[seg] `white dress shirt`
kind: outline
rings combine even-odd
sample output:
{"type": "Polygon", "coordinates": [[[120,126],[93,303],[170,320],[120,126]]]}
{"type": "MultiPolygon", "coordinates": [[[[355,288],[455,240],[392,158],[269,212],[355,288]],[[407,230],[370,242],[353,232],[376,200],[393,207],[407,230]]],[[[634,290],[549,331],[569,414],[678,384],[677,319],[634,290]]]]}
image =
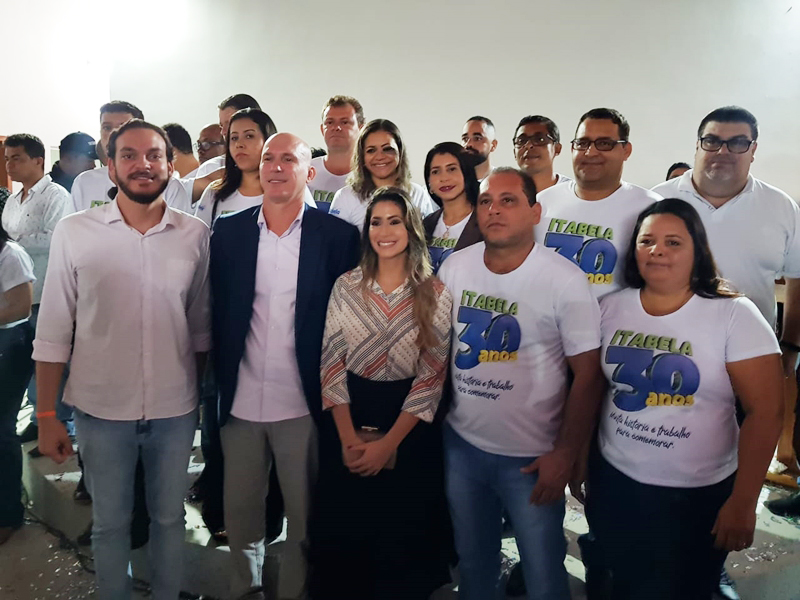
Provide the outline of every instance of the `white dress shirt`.
{"type": "Polygon", "coordinates": [[[9,197],[2,213],[2,224],[9,236],[24,248],[34,262],[34,271],[35,279],[33,293],[33,303],[38,304],[41,299],[42,289],[48,262],[49,249],[53,230],[69,204],[69,191],[52,181],[49,175],[45,175],[30,189],[26,198],[22,201],[22,189],[9,197]]]}
{"type": "Polygon", "coordinates": [[[259,239],[253,311],[243,357],[239,367],[238,378],[231,414],[240,419],[256,422],[274,422],[301,417],[310,413],[304,394],[295,352],[295,314],[298,273],[304,206],[290,227],[280,236],[269,230],[262,210],[258,212],[259,239]]]}
{"type": "MultiPolygon", "coordinates": [[[[78,175],[74,181],[71,193],[72,202],[68,204],[65,214],[82,211],[96,206],[110,203],[111,199],[108,195],[109,190],[116,186],[109,176],[108,167],[104,166],[84,172],[78,175]]],[[[164,193],[164,198],[170,207],[186,212],[191,214],[191,195],[187,193],[186,188],[179,178],[173,176],[170,180],[164,193]]]]}
{"type": "Polygon", "coordinates": [[[184,415],[198,406],[195,354],[211,349],[208,271],[209,231],[206,225],[194,217],[168,207],[160,223],[143,234],[126,224],[116,201],[63,218],[56,227],[51,242],[50,265],[39,314],[33,356],[36,361],[64,363],[72,361],[63,401],[95,417],[112,420],[160,419],[184,415]]]}

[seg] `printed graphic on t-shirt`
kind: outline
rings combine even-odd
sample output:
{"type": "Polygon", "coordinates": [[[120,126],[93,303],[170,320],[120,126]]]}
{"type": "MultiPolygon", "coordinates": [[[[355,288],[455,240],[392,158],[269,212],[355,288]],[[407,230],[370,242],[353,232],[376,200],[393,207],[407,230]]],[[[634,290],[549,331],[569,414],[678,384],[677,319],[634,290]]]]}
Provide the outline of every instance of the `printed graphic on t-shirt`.
{"type": "Polygon", "coordinates": [[[444,261],[453,252],[459,238],[439,237],[434,237],[428,247],[434,274],[436,274],[444,261]]]}
{"type": "Polygon", "coordinates": [[[96,200],[91,202],[90,207],[91,208],[93,208],[97,206],[101,206],[109,203],[109,201],[106,201],[96,200]]]}
{"type": "MultiPolygon", "coordinates": [[[[507,299],[481,294],[466,289],[462,291],[457,317],[458,323],[465,325],[459,336],[459,341],[468,347],[458,351],[454,359],[455,365],[460,370],[470,370],[482,363],[513,362],[517,360],[521,339],[521,330],[516,316],[518,312],[518,303],[507,299]]],[[[463,373],[454,373],[458,393],[480,397],[495,401],[500,397],[503,391],[511,391],[514,387],[510,380],[483,379],[463,373]]]]}
{"type": "Polygon", "coordinates": [[[672,425],[668,427],[658,423],[658,415],[664,410],[663,417],[674,416],[675,412],[695,405],[694,395],[700,386],[700,372],[693,360],[692,341],[628,330],[618,329],[612,337],[604,359],[607,365],[615,365],[612,378],[617,385],[628,386],[630,390],[618,389],[613,396],[613,402],[618,411],[611,410],[609,418],[617,423],[615,434],[656,447],[670,449],[680,440],[689,438],[692,434],[685,425],[678,429],[672,425]],[[626,413],[634,413],[648,408],[646,423],[626,413]]]}
{"type": "Polygon", "coordinates": [[[544,240],[544,246],[554,249],[560,254],[579,266],[586,273],[589,284],[613,284],[613,274],[617,261],[617,251],[611,241],[614,237],[613,229],[609,227],[557,218],[551,218],[544,240]]]}
{"type": "Polygon", "coordinates": [[[331,203],[335,194],[335,191],[315,190],[313,192],[313,198],[317,205],[317,209],[327,213],[329,212],[331,203]]]}

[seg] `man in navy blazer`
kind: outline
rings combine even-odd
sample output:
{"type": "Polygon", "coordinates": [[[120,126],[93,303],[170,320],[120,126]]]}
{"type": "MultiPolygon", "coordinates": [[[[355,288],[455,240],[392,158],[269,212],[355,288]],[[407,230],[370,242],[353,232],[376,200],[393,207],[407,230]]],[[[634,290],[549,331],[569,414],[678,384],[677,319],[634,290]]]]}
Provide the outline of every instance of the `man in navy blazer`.
{"type": "Polygon", "coordinates": [[[265,503],[270,468],[274,459],[290,525],[279,572],[278,598],[301,598],[306,590],[307,523],[318,462],[317,428],[322,424],[320,356],[328,300],[335,279],[358,264],[359,236],[356,228],[339,219],[304,205],[305,186],[314,176],[309,146],[292,134],[282,133],[270,137],[261,154],[260,177],[264,195],[263,205],[218,218],[211,240],[212,325],[219,419],[225,471],[224,489],[225,521],[230,544],[232,567],[231,598],[263,598],[261,575],[265,550],[265,503]]]}

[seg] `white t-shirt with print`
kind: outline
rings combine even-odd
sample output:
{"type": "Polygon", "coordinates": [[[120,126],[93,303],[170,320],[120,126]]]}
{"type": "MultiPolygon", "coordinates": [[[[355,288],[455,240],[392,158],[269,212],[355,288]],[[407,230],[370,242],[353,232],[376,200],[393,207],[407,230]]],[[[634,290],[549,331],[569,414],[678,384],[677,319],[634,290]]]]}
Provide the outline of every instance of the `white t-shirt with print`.
{"type": "Polygon", "coordinates": [[[572,182],[574,180],[570,177],[562,174],[556,173],[557,180],[555,185],[572,182]]]}
{"type": "MultiPolygon", "coordinates": [[[[115,186],[109,176],[108,167],[101,167],[80,173],[74,181],[71,193],[72,202],[67,203],[67,207],[64,212],[64,216],[100,205],[107,204],[113,200],[108,195],[109,190],[115,186]]],[[[164,200],[171,207],[191,214],[191,195],[187,193],[186,189],[181,180],[173,176],[169,181],[164,193],[164,200]]]]}
{"type": "Polygon", "coordinates": [[[314,179],[307,184],[312,193],[318,209],[324,212],[329,212],[331,203],[336,192],[346,186],[346,181],[349,173],[342,175],[335,175],[326,169],[324,161],[325,157],[321,156],[311,160],[311,166],[315,167],[316,173],[314,179]]]}
{"type": "Polygon", "coordinates": [[[722,276],[730,281],[735,288],[753,301],[770,324],[774,327],[777,319],[774,281],[782,276],[800,278],[800,210],[792,198],[782,191],[751,176],[741,193],[716,209],[698,194],[692,182],[692,169],[681,176],[654,187],[653,191],[665,198],[679,198],[691,204],[698,212],[708,234],[709,244],[717,266],[722,276]]]}
{"type": "MultiPolygon", "coordinates": [[[[4,297],[4,293],[22,284],[36,281],[33,270],[34,266],[32,260],[25,250],[18,244],[8,240],[0,253],[0,309],[5,309],[8,304],[4,297]]],[[[9,329],[28,320],[26,318],[1,326],[0,329],[9,329]]]]}
{"type": "MultiPolygon", "coordinates": [[[[336,192],[330,207],[330,214],[334,215],[355,226],[362,231],[366,214],[367,202],[362,200],[357,196],[352,187],[348,185],[336,192]]],[[[438,209],[423,186],[411,182],[410,197],[412,204],[420,211],[422,219],[438,209]]]]}
{"type": "Polygon", "coordinates": [[[633,479],[644,484],[681,488],[706,486],[720,482],[737,469],[739,427],[736,420],[734,392],[726,368],[727,363],[780,352],[775,334],[753,303],[745,297],[711,299],[694,296],[678,310],[668,315],[652,316],[645,312],[640,302],[640,290],[628,288],[601,299],[602,331],[602,367],[610,386],[601,411],[599,445],[603,456],[616,468],[633,479]]]}
{"type": "MultiPolygon", "coordinates": [[[[263,193],[256,196],[246,196],[237,191],[217,203],[214,221],[221,215],[232,213],[262,204],[263,200],[263,193]]],[[[195,216],[201,219],[211,228],[213,224],[212,221],[212,215],[216,190],[210,184],[203,193],[195,208],[195,216]]]]}
{"type": "Polygon", "coordinates": [[[428,247],[429,252],[434,274],[438,272],[445,259],[453,253],[455,247],[469,220],[473,213],[471,213],[454,225],[447,227],[444,222],[442,213],[439,218],[433,232],[432,239],[428,247]]]}
{"type": "Polygon", "coordinates": [[[593,293],[597,298],[623,287],[624,259],[638,214],[661,197],[648,190],[623,181],[616,191],[604,199],[591,201],[583,200],[576,195],[575,181],[562,185],[555,185],[541,192],[537,197],[542,207],[542,219],[535,229],[536,242],[554,250],[575,263],[586,273],[593,293]]]}
{"type": "Polygon", "coordinates": [[[569,261],[537,244],[519,268],[507,274],[494,274],[484,264],[485,243],[481,242],[456,252],[445,261],[438,275],[453,295],[453,334],[451,352],[453,387],[453,404],[447,419],[458,434],[471,444],[487,452],[506,456],[535,457],[552,451],[561,423],[567,391],[567,358],[600,347],[600,312],[583,272],[569,261]]]}

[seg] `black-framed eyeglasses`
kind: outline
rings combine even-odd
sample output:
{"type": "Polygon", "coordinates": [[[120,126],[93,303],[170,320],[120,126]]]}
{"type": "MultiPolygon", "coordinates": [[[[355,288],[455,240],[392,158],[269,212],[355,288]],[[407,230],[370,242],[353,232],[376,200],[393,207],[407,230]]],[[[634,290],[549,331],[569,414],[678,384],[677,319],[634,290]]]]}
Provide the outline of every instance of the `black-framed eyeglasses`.
{"type": "Polygon", "coordinates": [[[598,151],[607,152],[612,150],[619,144],[624,145],[628,143],[628,140],[616,140],[609,138],[599,138],[595,140],[580,138],[571,141],[571,146],[573,150],[582,151],[587,151],[593,144],[598,151]]]}
{"type": "Polygon", "coordinates": [[[537,134],[530,136],[523,134],[521,134],[513,139],[513,143],[516,148],[522,148],[529,144],[538,147],[542,147],[551,143],[555,143],[556,141],[550,134],[537,134]]]}
{"type": "Polygon", "coordinates": [[[206,151],[210,149],[214,146],[224,146],[225,142],[221,141],[217,141],[213,142],[205,141],[201,142],[199,141],[194,144],[194,149],[197,151],[203,150],[206,151]]]}
{"type": "Polygon", "coordinates": [[[702,150],[710,152],[718,152],[724,144],[730,153],[738,154],[742,154],[748,151],[755,141],[744,137],[736,137],[725,140],[712,135],[708,135],[699,138],[700,146],[702,150]]]}

